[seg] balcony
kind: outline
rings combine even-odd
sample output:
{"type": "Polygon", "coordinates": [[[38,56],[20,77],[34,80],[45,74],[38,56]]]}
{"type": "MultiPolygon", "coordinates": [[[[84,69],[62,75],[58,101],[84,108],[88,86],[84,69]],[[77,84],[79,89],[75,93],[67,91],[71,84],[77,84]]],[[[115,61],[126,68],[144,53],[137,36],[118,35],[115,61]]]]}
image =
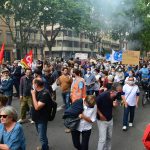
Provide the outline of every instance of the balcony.
{"type": "Polygon", "coordinates": [[[90,39],[87,39],[76,37],[63,36],[65,37],[60,36],[62,37],[56,37],[56,40],[59,41],[64,41],[62,40],[67,41],[72,41],[81,42],[90,43],[92,42],[88,40],[90,39]]]}

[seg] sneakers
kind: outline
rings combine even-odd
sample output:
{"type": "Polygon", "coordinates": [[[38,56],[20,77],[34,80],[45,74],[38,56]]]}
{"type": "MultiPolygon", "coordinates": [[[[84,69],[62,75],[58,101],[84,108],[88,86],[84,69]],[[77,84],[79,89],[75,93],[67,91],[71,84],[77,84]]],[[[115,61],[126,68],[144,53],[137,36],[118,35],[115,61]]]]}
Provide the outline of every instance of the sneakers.
{"type": "Polygon", "coordinates": [[[36,123],[31,119],[28,119],[28,121],[32,124],[36,123]]]}
{"type": "Polygon", "coordinates": [[[129,123],[129,127],[133,127],[133,123],[129,123]]]}
{"type": "Polygon", "coordinates": [[[21,124],[21,123],[25,123],[25,119],[19,119],[17,122],[21,124]]]}
{"type": "Polygon", "coordinates": [[[125,131],[127,131],[127,126],[123,126],[122,130],[125,131]]]}
{"type": "Polygon", "coordinates": [[[68,128],[66,128],[65,131],[65,133],[70,133],[72,131],[68,128]]]}
{"type": "Polygon", "coordinates": [[[42,147],[38,146],[36,150],[42,150],[42,147]]]}

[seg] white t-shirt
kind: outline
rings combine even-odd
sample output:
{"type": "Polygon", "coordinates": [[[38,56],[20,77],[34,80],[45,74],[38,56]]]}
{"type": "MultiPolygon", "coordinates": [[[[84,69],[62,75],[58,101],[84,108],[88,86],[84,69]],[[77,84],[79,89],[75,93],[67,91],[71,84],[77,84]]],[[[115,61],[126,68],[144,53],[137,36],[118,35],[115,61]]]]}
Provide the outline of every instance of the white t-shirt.
{"type": "Polygon", "coordinates": [[[129,106],[135,106],[136,104],[136,98],[138,93],[140,93],[139,89],[137,85],[131,86],[127,84],[126,83],[123,87],[123,92],[125,93],[125,97],[126,101],[127,102],[129,106]]]}
{"type": "MultiPolygon", "coordinates": [[[[96,121],[97,107],[95,104],[94,108],[91,108],[87,107],[84,103],[83,105],[84,109],[83,113],[85,116],[90,118],[92,122],[95,122],[96,121]]],[[[77,130],[81,132],[83,131],[90,130],[92,127],[92,123],[90,123],[86,121],[83,119],[81,119],[78,127],[77,130]]]]}

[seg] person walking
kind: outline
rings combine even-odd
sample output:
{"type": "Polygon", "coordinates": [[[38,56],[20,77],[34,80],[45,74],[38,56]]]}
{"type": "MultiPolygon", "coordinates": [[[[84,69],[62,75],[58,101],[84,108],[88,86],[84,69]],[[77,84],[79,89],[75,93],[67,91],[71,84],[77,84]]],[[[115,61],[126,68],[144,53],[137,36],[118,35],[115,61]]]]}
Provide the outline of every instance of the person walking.
{"type": "Polygon", "coordinates": [[[73,69],[73,76],[75,77],[72,83],[71,88],[71,97],[70,95],[71,99],[72,104],[73,103],[77,100],[82,98],[83,100],[86,96],[86,88],[85,81],[82,77],[81,79],[81,71],[80,73],[79,69],[73,69]]]}
{"type": "Polygon", "coordinates": [[[117,93],[118,84],[114,84],[110,90],[102,93],[98,96],[96,97],[97,111],[97,122],[99,133],[99,137],[98,146],[97,150],[111,150],[112,130],[113,132],[113,120],[112,111],[114,106],[117,106],[117,103],[118,102],[114,101],[117,94],[117,93]]]}
{"type": "Polygon", "coordinates": [[[95,104],[95,97],[93,95],[90,95],[86,96],[85,100],[83,100],[83,113],[79,114],[80,121],[79,123],[79,127],[78,125],[77,129],[71,131],[72,139],[74,146],[77,150],[88,150],[88,148],[91,132],[92,127],[92,123],[94,123],[96,121],[97,107],[95,104]],[[82,135],[82,140],[80,140],[80,135],[82,135]]]}
{"type": "MultiPolygon", "coordinates": [[[[30,70],[29,68],[25,70],[25,75],[21,78],[20,83],[20,119],[17,121],[20,123],[24,123],[26,120],[26,113],[29,108],[29,112],[31,110],[32,104],[31,90],[32,88],[32,73],[31,68],[30,70]]],[[[34,123],[30,117],[29,119],[30,123],[34,123]]]]}
{"type": "Polygon", "coordinates": [[[18,66],[18,61],[16,61],[18,60],[14,61],[13,67],[11,73],[11,74],[13,81],[14,86],[16,90],[16,95],[14,96],[19,97],[19,88],[21,75],[21,71],[22,67],[20,66],[18,66]]]}
{"type": "Polygon", "coordinates": [[[126,131],[128,126],[131,127],[133,126],[134,117],[135,113],[135,108],[138,108],[139,97],[140,93],[139,88],[135,83],[134,77],[129,77],[127,82],[128,83],[124,85],[123,88],[122,97],[124,104],[124,109],[123,122],[123,126],[122,130],[125,131],[126,131]],[[130,118],[128,123],[128,118],[130,112],[130,118]]]}
{"type": "Polygon", "coordinates": [[[42,148],[41,146],[41,150],[49,150],[47,134],[47,127],[49,114],[48,113],[48,106],[50,106],[51,97],[48,90],[44,88],[44,83],[41,78],[37,78],[33,80],[33,84],[34,88],[35,89],[31,90],[33,105],[32,110],[31,108],[32,115],[32,119],[35,123],[36,129],[38,133],[41,142],[42,148]]]}
{"type": "Polygon", "coordinates": [[[13,91],[13,82],[12,78],[10,78],[9,74],[9,70],[7,69],[3,69],[5,70],[2,70],[1,74],[2,72],[2,74],[0,86],[0,90],[2,94],[6,96],[8,99],[6,106],[7,105],[11,105],[12,101],[13,91]]]}
{"type": "Polygon", "coordinates": [[[59,84],[62,91],[62,97],[65,105],[65,109],[69,108],[70,106],[70,91],[72,82],[72,78],[71,77],[68,73],[68,68],[63,68],[62,72],[63,74],[58,78],[57,82],[58,86],[59,84]]]}
{"type": "Polygon", "coordinates": [[[86,91],[87,95],[91,95],[94,94],[94,87],[96,80],[95,76],[93,73],[92,75],[91,68],[87,68],[87,74],[85,74],[84,78],[86,85],[86,91]]]}

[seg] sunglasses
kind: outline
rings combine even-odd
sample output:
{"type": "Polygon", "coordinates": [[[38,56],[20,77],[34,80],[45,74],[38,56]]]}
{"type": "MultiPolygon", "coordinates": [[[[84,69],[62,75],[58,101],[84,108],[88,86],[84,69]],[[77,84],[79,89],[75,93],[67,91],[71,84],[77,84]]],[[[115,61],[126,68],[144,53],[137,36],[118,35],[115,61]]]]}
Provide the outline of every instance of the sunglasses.
{"type": "Polygon", "coordinates": [[[0,118],[4,117],[2,118],[7,118],[8,115],[0,115],[0,118]]]}

